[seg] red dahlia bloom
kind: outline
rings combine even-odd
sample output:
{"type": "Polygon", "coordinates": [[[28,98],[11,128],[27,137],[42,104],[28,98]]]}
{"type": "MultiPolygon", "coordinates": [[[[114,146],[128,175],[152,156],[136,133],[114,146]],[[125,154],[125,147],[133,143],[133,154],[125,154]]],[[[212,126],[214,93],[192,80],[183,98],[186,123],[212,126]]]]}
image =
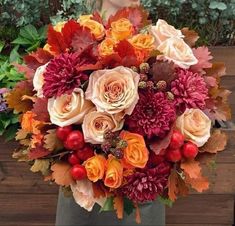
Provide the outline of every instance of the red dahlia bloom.
{"type": "Polygon", "coordinates": [[[77,70],[76,67],[80,62],[80,58],[74,53],[66,53],[58,56],[50,61],[46,68],[46,70],[44,74],[43,75],[44,79],[43,92],[44,96],[48,98],[59,96],[63,94],[70,94],[75,89],[73,88],[79,87],[82,83],[83,82],[88,79],[87,75],[86,74],[82,72],[77,70]]]}
{"type": "Polygon", "coordinates": [[[156,199],[157,195],[162,195],[164,191],[167,186],[168,179],[170,172],[171,167],[170,167],[169,163],[163,162],[164,163],[160,163],[157,167],[150,169],[146,169],[146,168],[134,173],[126,178],[127,182],[121,189],[121,193],[129,199],[135,202],[140,203],[146,202],[148,201],[152,201],[156,199]]]}
{"type": "Polygon", "coordinates": [[[178,78],[171,82],[171,91],[174,95],[174,99],[175,105],[181,112],[184,112],[186,108],[195,108],[204,109],[206,104],[205,101],[208,97],[208,90],[206,86],[206,84],[202,76],[197,73],[192,72],[188,70],[182,69],[177,69],[176,71],[178,78]]]}
{"type": "Polygon", "coordinates": [[[141,134],[143,136],[147,136],[148,140],[155,136],[164,137],[170,129],[172,124],[175,120],[176,116],[174,107],[173,102],[168,99],[166,95],[162,92],[155,93],[154,91],[147,90],[149,91],[143,91],[139,92],[139,100],[132,114],[127,118],[125,123],[128,127],[130,131],[141,134]]]}

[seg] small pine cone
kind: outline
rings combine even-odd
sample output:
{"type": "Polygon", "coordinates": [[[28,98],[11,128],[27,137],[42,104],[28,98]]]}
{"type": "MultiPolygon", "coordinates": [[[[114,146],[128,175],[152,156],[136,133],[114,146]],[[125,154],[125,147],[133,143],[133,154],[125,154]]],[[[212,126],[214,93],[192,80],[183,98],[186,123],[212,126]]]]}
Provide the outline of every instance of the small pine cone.
{"type": "Polygon", "coordinates": [[[163,91],[167,88],[167,84],[166,81],[162,80],[160,81],[158,81],[156,85],[158,90],[163,91]]]}
{"type": "Polygon", "coordinates": [[[174,94],[173,93],[168,91],[167,94],[168,99],[170,100],[174,100],[174,94]]]}
{"type": "Polygon", "coordinates": [[[147,85],[145,81],[141,81],[140,83],[139,81],[138,87],[141,89],[145,89],[147,85]]]}
{"type": "Polygon", "coordinates": [[[137,67],[135,66],[131,66],[131,68],[133,71],[138,73],[139,71],[137,67]]]}
{"type": "Polygon", "coordinates": [[[140,81],[147,81],[148,80],[148,76],[145,74],[140,74],[140,81]]]}
{"type": "Polygon", "coordinates": [[[124,156],[123,150],[119,148],[115,148],[117,149],[113,149],[115,150],[112,152],[115,157],[119,159],[122,159],[124,156]]]}
{"type": "Polygon", "coordinates": [[[152,81],[147,81],[146,83],[146,87],[150,89],[154,89],[154,82],[152,81]]]}
{"type": "Polygon", "coordinates": [[[149,64],[147,63],[141,63],[139,67],[140,68],[140,72],[143,73],[148,73],[150,68],[149,64]]]}

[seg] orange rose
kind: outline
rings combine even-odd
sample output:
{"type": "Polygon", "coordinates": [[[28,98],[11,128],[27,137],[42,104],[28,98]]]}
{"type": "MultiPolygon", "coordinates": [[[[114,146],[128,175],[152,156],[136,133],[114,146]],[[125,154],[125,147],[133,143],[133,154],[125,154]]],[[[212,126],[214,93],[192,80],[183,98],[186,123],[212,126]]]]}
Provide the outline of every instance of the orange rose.
{"type": "Polygon", "coordinates": [[[107,165],[107,169],[105,178],[104,182],[105,186],[112,188],[117,188],[121,186],[123,179],[123,167],[119,160],[114,157],[115,156],[109,155],[109,157],[107,165]]]}
{"type": "Polygon", "coordinates": [[[148,34],[138,34],[134,36],[129,40],[132,45],[138,50],[152,51],[154,48],[154,41],[155,41],[153,36],[148,34]]]}
{"type": "Polygon", "coordinates": [[[36,115],[36,114],[30,111],[26,111],[28,112],[24,113],[22,118],[21,125],[22,129],[30,133],[36,134],[40,133],[39,126],[40,128],[43,124],[43,123],[39,121],[34,119],[34,118],[36,115]]]}
{"type": "Polygon", "coordinates": [[[132,23],[127,19],[126,18],[122,18],[118,20],[111,23],[111,27],[110,32],[111,37],[119,41],[124,39],[129,38],[132,36],[134,30],[133,27],[132,23]]]}
{"type": "Polygon", "coordinates": [[[93,182],[97,182],[98,180],[103,178],[104,176],[105,169],[106,165],[106,158],[101,155],[98,155],[94,156],[85,161],[84,165],[86,169],[87,173],[87,178],[93,182]]]}
{"type": "Polygon", "coordinates": [[[147,148],[145,144],[144,138],[140,135],[139,134],[131,133],[126,131],[122,131],[121,134],[121,138],[127,142],[127,146],[124,150],[124,162],[131,166],[140,168],[144,168],[148,160],[148,157],[149,153],[147,148]]]}
{"type": "Polygon", "coordinates": [[[105,34],[105,30],[104,26],[100,23],[94,20],[92,20],[90,15],[85,15],[79,18],[79,22],[81,25],[90,29],[92,34],[94,35],[97,40],[101,40],[104,36],[105,34]]]}
{"type": "Polygon", "coordinates": [[[102,57],[110,55],[114,53],[114,49],[113,51],[115,44],[116,44],[114,40],[110,38],[107,38],[101,42],[99,46],[99,52],[100,56],[104,56],[102,57]]]}

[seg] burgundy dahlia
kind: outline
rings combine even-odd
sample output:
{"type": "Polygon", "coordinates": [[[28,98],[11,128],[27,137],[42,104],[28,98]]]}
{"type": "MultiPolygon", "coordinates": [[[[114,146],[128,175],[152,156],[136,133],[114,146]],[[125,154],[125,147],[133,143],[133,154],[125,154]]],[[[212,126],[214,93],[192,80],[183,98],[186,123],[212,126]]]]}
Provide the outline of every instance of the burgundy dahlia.
{"type": "Polygon", "coordinates": [[[168,179],[170,172],[171,167],[170,167],[169,163],[163,162],[164,163],[160,163],[157,167],[150,169],[144,169],[135,173],[131,175],[126,178],[127,182],[120,190],[122,194],[132,201],[139,203],[147,202],[148,201],[152,201],[156,199],[157,195],[162,195],[164,191],[167,186],[168,179]]]}
{"type": "Polygon", "coordinates": [[[175,105],[182,113],[186,108],[195,108],[204,109],[206,104],[205,102],[208,97],[208,90],[206,86],[206,84],[202,76],[197,73],[192,72],[188,70],[182,69],[177,69],[176,74],[177,72],[177,77],[171,84],[171,91],[174,95],[174,99],[175,105]]]}
{"type": "Polygon", "coordinates": [[[175,120],[176,116],[174,107],[173,102],[168,99],[166,95],[162,92],[156,92],[149,90],[145,91],[139,91],[139,100],[132,114],[127,118],[125,123],[130,131],[141,134],[143,136],[147,136],[148,140],[155,136],[164,137],[170,129],[172,124],[175,120]]]}
{"type": "Polygon", "coordinates": [[[43,92],[44,96],[48,98],[59,96],[63,94],[70,94],[73,90],[74,88],[79,87],[82,83],[83,82],[88,79],[86,74],[82,72],[76,70],[76,66],[80,63],[80,58],[76,55],[78,54],[70,53],[66,53],[58,56],[49,62],[49,64],[47,65],[45,73],[43,75],[44,79],[43,92]]]}

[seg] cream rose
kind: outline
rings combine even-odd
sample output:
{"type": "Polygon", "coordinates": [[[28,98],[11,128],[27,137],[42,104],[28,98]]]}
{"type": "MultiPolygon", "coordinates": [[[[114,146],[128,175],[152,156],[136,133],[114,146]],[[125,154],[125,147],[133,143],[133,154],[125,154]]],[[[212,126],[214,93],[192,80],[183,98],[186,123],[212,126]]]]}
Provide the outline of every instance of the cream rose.
{"type": "Polygon", "coordinates": [[[116,116],[117,115],[112,115],[108,113],[104,112],[91,111],[84,118],[84,120],[82,126],[85,141],[94,144],[100,144],[104,142],[104,134],[108,131],[110,130],[114,132],[115,131],[121,130],[123,126],[123,120],[119,121],[118,120],[116,116]]]}
{"type": "Polygon", "coordinates": [[[93,207],[97,202],[102,208],[106,200],[106,197],[94,198],[93,187],[92,189],[92,184],[89,180],[85,179],[83,180],[77,180],[76,183],[71,184],[71,186],[70,186],[73,193],[73,197],[74,197],[76,203],[88,211],[92,211],[93,207]]]}
{"type": "Polygon", "coordinates": [[[43,91],[42,89],[44,81],[43,74],[45,71],[48,63],[46,64],[41,66],[37,68],[36,72],[35,73],[33,78],[33,82],[34,90],[37,91],[37,97],[42,98],[43,96],[43,91]]]}
{"type": "Polygon", "coordinates": [[[181,31],[170,25],[164,20],[160,19],[159,18],[155,26],[151,26],[149,32],[153,35],[155,39],[155,44],[157,48],[162,42],[163,42],[169,38],[174,37],[183,38],[184,36],[181,31]]]}
{"type": "Polygon", "coordinates": [[[103,112],[105,111],[111,114],[114,114],[122,112],[124,114],[131,114],[139,98],[138,93],[138,83],[140,78],[139,74],[128,68],[120,66],[113,69],[99,70],[94,72],[90,75],[88,87],[86,91],[86,98],[91,100],[96,106],[99,112],[103,112]]]}
{"type": "Polygon", "coordinates": [[[176,126],[184,135],[186,139],[187,140],[191,141],[197,145],[199,147],[203,146],[206,143],[210,136],[211,122],[207,115],[200,110],[198,109],[186,109],[186,110],[182,115],[177,118],[176,122],[176,126]]]}
{"type": "Polygon", "coordinates": [[[169,60],[171,60],[177,65],[182,68],[188,69],[191,65],[193,65],[197,64],[198,60],[197,59],[194,55],[192,49],[185,43],[183,39],[174,37],[172,37],[161,43],[157,48],[163,55],[157,57],[160,58],[165,58],[169,60]]]}
{"type": "Polygon", "coordinates": [[[50,117],[51,122],[56,125],[62,127],[77,123],[77,124],[81,124],[86,114],[94,107],[92,103],[90,101],[86,100],[85,99],[83,90],[79,88],[75,88],[71,95],[67,95],[67,94],[60,96],[56,98],[50,98],[48,101],[48,110],[50,117]]]}

